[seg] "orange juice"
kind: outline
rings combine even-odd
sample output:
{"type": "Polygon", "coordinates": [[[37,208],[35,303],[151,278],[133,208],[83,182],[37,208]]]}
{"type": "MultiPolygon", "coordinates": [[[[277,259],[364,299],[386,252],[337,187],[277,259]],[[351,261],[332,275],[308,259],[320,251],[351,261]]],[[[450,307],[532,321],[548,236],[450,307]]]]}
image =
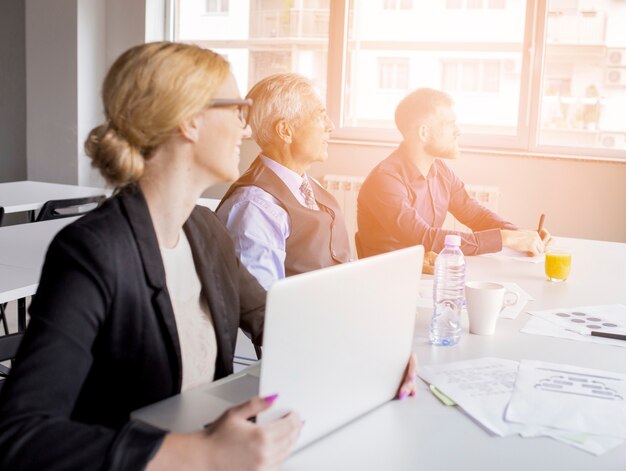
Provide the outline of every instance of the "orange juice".
{"type": "Polygon", "coordinates": [[[545,258],[545,272],[549,281],[565,281],[570,273],[571,263],[571,254],[568,250],[562,249],[552,249],[547,252],[545,258]]]}

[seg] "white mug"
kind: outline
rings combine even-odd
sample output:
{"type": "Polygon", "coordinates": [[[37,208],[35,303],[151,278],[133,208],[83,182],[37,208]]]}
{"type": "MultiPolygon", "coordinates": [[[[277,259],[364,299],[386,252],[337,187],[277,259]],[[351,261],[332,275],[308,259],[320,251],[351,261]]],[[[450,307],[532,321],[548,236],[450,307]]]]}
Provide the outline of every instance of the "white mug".
{"type": "Polygon", "coordinates": [[[491,335],[494,333],[497,320],[502,310],[507,307],[516,304],[518,300],[517,293],[505,289],[503,285],[490,282],[481,282],[475,281],[466,283],[465,287],[466,299],[466,305],[468,314],[471,333],[481,335],[491,335]]]}

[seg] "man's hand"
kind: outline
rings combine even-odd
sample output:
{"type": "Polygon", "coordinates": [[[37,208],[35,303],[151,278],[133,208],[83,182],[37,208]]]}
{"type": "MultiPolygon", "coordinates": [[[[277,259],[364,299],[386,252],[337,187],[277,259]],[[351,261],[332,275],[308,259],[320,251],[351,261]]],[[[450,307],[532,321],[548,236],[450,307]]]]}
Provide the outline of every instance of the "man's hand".
{"type": "Polygon", "coordinates": [[[544,243],[544,247],[548,247],[552,242],[552,238],[550,233],[545,229],[542,229],[539,233],[543,243],[544,243]]]}
{"type": "Polygon", "coordinates": [[[437,253],[432,251],[430,251],[425,253],[424,258],[422,270],[423,275],[424,274],[434,274],[434,266],[437,255],[437,253]]]}
{"type": "MultiPolygon", "coordinates": [[[[517,251],[526,253],[530,256],[534,256],[545,252],[545,245],[544,241],[536,231],[526,230],[505,230],[501,230],[502,241],[502,245],[517,251]]],[[[542,230],[542,233],[545,232],[544,236],[546,241],[549,242],[550,238],[548,231],[542,230]]]]}

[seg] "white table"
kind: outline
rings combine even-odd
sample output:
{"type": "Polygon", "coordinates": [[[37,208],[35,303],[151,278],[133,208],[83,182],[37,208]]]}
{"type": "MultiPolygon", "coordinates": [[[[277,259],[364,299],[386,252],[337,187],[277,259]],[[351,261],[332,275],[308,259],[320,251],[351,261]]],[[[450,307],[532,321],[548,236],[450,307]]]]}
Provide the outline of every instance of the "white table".
{"type": "Polygon", "coordinates": [[[0,183],[0,207],[4,208],[5,214],[28,211],[32,214],[43,206],[44,203],[50,200],[65,199],[70,199],[111,194],[109,190],[99,188],[31,181],[20,181],[16,182],[0,183]]]}
{"type": "MultiPolygon", "coordinates": [[[[391,402],[291,457],[283,469],[288,470],[345,469],[374,470],[471,470],[492,471],[565,470],[624,470],[626,466],[626,444],[598,457],[548,438],[493,437],[456,408],[443,406],[421,381],[417,398],[391,402]]],[[[507,261],[484,257],[467,257],[467,280],[514,281],[536,299],[526,307],[531,310],[599,304],[626,303],[626,244],[560,238],[559,242],[573,249],[573,263],[570,278],[564,283],[545,282],[544,265],[507,261]]],[[[524,312],[514,320],[500,319],[495,336],[477,336],[468,334],[466,318],[461,343],[454,347],[433,347],[428,342],[429,310],[419,310],[413,347],[422,365],[492,356],[516,360],[527,359],[569,364],[626,373],[626,349],[622,348],[519,333],[530,316],[524,312]]]]}
{"type": "MultiPolygon", "coordinates": [[[[626,444],[599,457],[547,438],[524,439],[519,437],[503,438],[492,436],[457,408],[444,406],[431,393],[425,384],[419,381],[418,397],[388,403],[295,454],[285,464],[282,469],[291,471],[316,470],[451,470],[510,471],[547,470],[624,470],[626,466],[626,444]]],[[[572,271],[568,282],[557,284],[545,281],[543,265],[481,257],[467,257],[467,280],[514,281],[537,300],[528,304],[527,309],[543,309],[597,304],[626,303],[626,244],[568,239],[558,240],[573,249],[572,271]]],[[[428,343],[427,334],[431,311],[419,309],[413,347],[422,365],[492,356],[516,360],[534,359],[626,373],[626,348],[615,347],[519,333],[530,316],[524,312],[514,320],[500,319],[495,336],[470,335],[464,318],[464,334],[459,345],[452,347],[434,347],[428,343]]],[[[305,364],[302,374],[306,374],[305,364]]]]}
{"type": "Polygon", "coordinates": [[[25,297],[34,295],[38,285],[41,271],[48,246],[58,231],[78,218],[74,217],[27,224],[0,227],[0,303],[18,300],[18,330],[22,332],[25,328],[26,314],[25,297]]]}
{"type": "Polygon", "coordinates": [[[35,269],[24,268],[0,264],[0,304],[27,297],[33,295],[36,291],[38,285],[39,271],[35,269]]]}
{"type": "Polygon", "coordinates": [[[26,224],[22,224],[0,228],[0,264],[5,265],[26,268],[36,269],[38,275],[42,267],[47,249],[54,236],[64,227],[79,218],[77,217],[73,217],[26,224]]]}

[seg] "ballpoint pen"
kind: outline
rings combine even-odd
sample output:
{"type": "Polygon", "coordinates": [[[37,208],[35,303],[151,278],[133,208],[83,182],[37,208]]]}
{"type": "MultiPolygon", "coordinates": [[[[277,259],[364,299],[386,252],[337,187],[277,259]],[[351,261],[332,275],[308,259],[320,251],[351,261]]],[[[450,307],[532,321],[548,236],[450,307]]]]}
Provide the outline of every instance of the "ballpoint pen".
{"type": "Polygon", "coordinates": [[[545,214],[542,213],[538,224],[537,232],[541,235],[541,231],[542,231],[545,219],[545,214]]]}
{"type": "Polygon", "coordinates": [[[621,340],[626,340],[626,335],[608,332],[596,331],[591,331],[591,336],[607,338],[621,340]]]}

